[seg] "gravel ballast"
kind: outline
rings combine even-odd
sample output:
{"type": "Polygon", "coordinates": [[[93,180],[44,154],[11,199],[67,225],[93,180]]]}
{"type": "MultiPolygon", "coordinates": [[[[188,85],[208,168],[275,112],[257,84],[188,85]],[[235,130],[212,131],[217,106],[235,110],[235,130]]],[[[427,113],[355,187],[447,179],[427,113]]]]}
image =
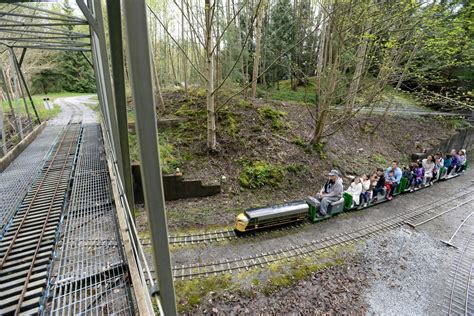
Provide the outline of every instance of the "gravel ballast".
{"type": "Polygon", "coordinates": [[[437,307],[441,302],[445,283],[448,275],[453,249],[449,249],[440,242],[423,233],[419,233],[408,229],[401,229],[370,239],[358,248],[366,261],[366,266],[369,270],[369,286],[365,294],[365,299],[369,307],[369,313],[382,314],[413,315],[439,314],[437,307]]]}

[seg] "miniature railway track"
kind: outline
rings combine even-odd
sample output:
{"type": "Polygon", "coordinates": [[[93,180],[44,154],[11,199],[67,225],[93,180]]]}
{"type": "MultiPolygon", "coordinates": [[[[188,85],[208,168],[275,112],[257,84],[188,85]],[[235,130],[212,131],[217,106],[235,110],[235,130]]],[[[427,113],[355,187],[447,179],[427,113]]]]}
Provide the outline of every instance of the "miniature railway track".
{"type": "Polygon", "coordinates": [[[441,206],[463,198],[470,197],[474,190],[465,191],[451,196],[445,199],[434,201],[416,209],[411,210],[404,214],[400,215],[396,215],[369,225],[355,231],[342,233],[304,244],[283,249],[276,250],[252,256],[230,259],[226,259],[214,262],[206,263],[200,263],[177,266],[173,267],[173,276],[177,279],[190,279],[198,277],[205,277],[218,274],[244,271],[254,267],[262,267],[273,262],[312,255],[316,252],[337,246],[346,244],[372,237],[381,233],[398,228],[403,226],[406,221],[420,220],[425,216],[434,213],[441,206]]]}
{"type": "Polygon", "coordinates": [[[54,248],[56,235],[72,174],[81,132],[81,124],[68,124],[54,148],[51,156],[42,169],[35,182],[28,191],[15,215],[10,222],[0,240],[0,315],[6,315],[39,313],[42,299],[46,286],[49,267],[54,248]]]}
{"type": "MultiPolygon", "coordinates": [[[[240,238],[244,238],[244,235],[237,235],[234,229],[230,229],[226,230],[214,231],[206,232],[202,232],[191,234],[169,235],[169,244],[178,245],[190,245],[202,243],[209,243],[240,238]]],[[[271,231],[270,230],[254,231],[246,233],[245,237],[265,235],[271,232],[288,230],[301,228],[307,225],[309,222],[299,222],[297,223],[292,223],[282,226],[273,228],[271,231]]],[[[148,246],[152,244],[149,238],[141,238],[140,241],[143,246],[148,246]]]]}
{"type": "MultiPolygon", "coordinates": [[[[190,245],[202,243],[209,243],[240,238],[244,237],[237,235],[233,228],[228,230],[224,230],[207,232],[203,232],[191,234],[169,235],[169,243],[175,245],[190,245]]],[[[302,228],[308,224],[307,222],[300,222],[298,223],[294,223],[279,227],[274,228],[272,231],[279,231],[302,228]]],[[[270,232],[267,230],[260,231],[255,231],[247,233],[246,236],[257,236],[264,235],[270,232]]],[[[139,240],[143,246],[147,246],[151,245],[150,239],[146,238],[143,238],[139,240]]]]}
{"type": "MultiPolygon", "coordinates": [[[[209,243],[235,239],[244,237],[236,234],[236,233],[233,229],[222,230],[206,232],[202,232],[187,234],[168,235],[169,244],[181,246],[184,245],[191,245],[203,243],[209,243]]],[[[308,222],[301,222],[286,225],[279,227],[273,228],[272,231],[280,231],[285,230],[302,228],[308,224],[308,222]]],[[[264,230],[262,231],[255,231],[247,233],[248,234],[244,236],[258,236],[266,234],[270,231],[264,230]]],[[[140,243],[144,246],[150,246],[151,242],[149,238],[141,238],[140,243]]],[[[438,214],[433,218],[429,219],[425,221],[425,223],[430,221],[444,214],[438,214]]],[[[405,222],[414,228],[421,224],[413,224],[409,222],[405,222]]],[[[445,212],[446,214],[454,209],[451,209],[445,212]]]]}
{"type": "Polygon", "coordinates": [[[471,212],[462,222],[455,231],[448,242],[443,242],[458,249],[457,256],[454,260],[448,281],[448,292],[445,296],[445,303],[443,306],[443,312],[449,315],[474,315],[474,286],[472,285],[474,278],[474,233],[472,230],[473,226],[463,226],[471,217],[474,214],[471,212]],[[461,228],[467,228],[468,236],[466,237],[456,237],[461,228]],[[451,243],[455,236],[458,241],[456,246],[451,243]]]}
{"type": "Polygon", "coordinates": [[[465,241],[460,252],[454,262],[448,283],[449,287],[449,294],[445,297],[446,301],[442,311],[448,315],[473,315],[474,311],[474,288],[471,284],[473,280],[474,268],[474,233],[472,233],[465,241]]]}

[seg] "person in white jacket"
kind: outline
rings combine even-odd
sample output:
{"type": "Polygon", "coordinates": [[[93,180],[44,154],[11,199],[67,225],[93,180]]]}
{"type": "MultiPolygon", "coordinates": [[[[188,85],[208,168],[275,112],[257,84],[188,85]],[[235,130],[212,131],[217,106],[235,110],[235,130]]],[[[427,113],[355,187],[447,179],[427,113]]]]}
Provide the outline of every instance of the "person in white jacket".
{"type": "Polygon", "coordinates": [[[360,203],[360,196],[362,192],[362,188],[363,188],[360,177],[356,177],[353,181],[350,186],[346,191],[346,193],[350,194],[352,196],[353,200],[353,206],[355,205],[359,205],[360,203]]]}
{"type": "Polygon", "coordinates": [[[424,175],[423,184],[426,185],[431,184],[431,181],[433,177],[433,173],[435,166],[435,164],[434,159],[432,155],[429,155],[428,157],[422,160],[422,166],[424,170],[424,175]]]}

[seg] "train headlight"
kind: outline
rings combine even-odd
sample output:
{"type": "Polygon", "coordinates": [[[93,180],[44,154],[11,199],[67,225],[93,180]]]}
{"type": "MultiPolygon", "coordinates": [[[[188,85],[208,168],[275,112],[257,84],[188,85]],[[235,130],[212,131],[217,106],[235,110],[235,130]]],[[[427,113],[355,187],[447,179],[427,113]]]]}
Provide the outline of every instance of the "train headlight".
{"type": "Polygon", "coordinates": [[[245,232],[248,224],[249,220],[245,214],[244,213],[240,213],[242,214],[237,215],[236,220],[235,229],[242,232],[245,232]]]}

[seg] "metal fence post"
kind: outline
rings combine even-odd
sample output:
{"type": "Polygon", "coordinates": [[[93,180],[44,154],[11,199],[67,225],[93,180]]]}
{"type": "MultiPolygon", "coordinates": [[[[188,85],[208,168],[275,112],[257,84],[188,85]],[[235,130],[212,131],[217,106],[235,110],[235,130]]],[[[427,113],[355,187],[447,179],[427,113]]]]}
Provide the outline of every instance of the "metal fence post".
{"type": "Polygon", "coordinates": [[[141,175],[143,186],[145,204],[150,228],[155,267],[160,288],[160,295],[165,315],[176,315],[176,304],[168,240],[168,234],[163,187],[162,173],[160,165],[157,124],[151,69],[149,38],[147,24],[146,6],[144,0],[123,1],[127,36],[127,52],[130,70],[130,79],[136,115],[136,125],[141,163],[141,175]]]}

